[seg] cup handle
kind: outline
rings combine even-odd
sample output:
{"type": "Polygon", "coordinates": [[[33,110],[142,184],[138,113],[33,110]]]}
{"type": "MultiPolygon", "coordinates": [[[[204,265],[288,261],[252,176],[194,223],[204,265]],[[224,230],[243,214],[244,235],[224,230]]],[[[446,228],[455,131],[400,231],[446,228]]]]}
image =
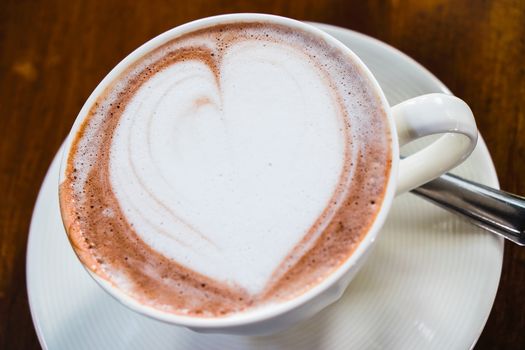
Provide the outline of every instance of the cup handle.
{"type": "Polygon", "coordinates": [[[458,165],[470,155],[476,145],[478,133],[475,121],[472,112],[466,103],[455,96],[438,93],[432,93],[407,100],[394,106],[391,110],[396,126],[400,147],[414,140],[425,136],[444,133],[440,138],[421,150],[401,160],[400,159],[396,195],[409,191],[439,176],[458,165]]]}

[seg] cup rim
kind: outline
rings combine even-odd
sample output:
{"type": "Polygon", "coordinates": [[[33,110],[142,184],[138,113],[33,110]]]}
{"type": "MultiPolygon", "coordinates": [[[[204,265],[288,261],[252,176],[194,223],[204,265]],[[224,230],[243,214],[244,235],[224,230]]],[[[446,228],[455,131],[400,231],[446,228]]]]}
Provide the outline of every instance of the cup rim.
{"type": "Polygon", "coordinates": [[[320,282],[299,296],[280,302],[263,305],[259,307],[224,316],[212,317],[203,317],[191,316],[167,312],[141,303],[115,286],[112,282],[98,275],[83,264],[84,268],[103,289],[120,302],[136,312],[161,321],[197,329],[222,329],[250,325],[271,319],[289,312],[310,301],[321,294],[334,284],[353,268],[359,268],[358,262],[373,245],[390,209],[395,193],[399,159],[399,150],[396,127],[392,117],[389,104],[378,82],[368,68],[354,52],[335,38],[323,31],[309,24],[289,18],[275,15],[258,13],[235,13],[208,17],[192,21],[181,25],[164,32],[149,40],[130,53],[113,68],[96,87],[86,101],[77,116],[64,144],[60,167],[59,184],[65,179],[68,157],[72,142],[95,100],[110,83],[138,59],[147,53],[178,36],[200,29],[220,24],[226,24],[236,22],[266,22],[280,24],[293,28],[304,30],[324,40],[351,57],[360,68],[363,76],[367,77],[369,85],[373,86],[387,117],[391,138],[391,152],[392,160],[382,205],[367,233],[347,260],[320,282]]]}

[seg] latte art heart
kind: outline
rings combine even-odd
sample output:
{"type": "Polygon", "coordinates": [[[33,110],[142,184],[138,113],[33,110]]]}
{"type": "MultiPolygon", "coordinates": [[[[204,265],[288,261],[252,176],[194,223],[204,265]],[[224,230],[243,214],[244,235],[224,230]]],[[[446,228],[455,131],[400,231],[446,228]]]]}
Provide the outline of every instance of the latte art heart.
{"type": "Polygon", "coordinates": [[[390,167],[390,137],[379,98],[353,61],[342,52],[301,32],[292,32],[278,25],[244,23],[212,27],[177,38],[156,49],[128,68],[94,104],[69,153],[68,178],[61,186],[61,206],[68,233],[78,255],[88,267],[143,303],[172,312],[205,316],[223,315],[273,301],[284,300],[304,292],[324,278],[349,257],[373,221],[382,200],[390,167]]]}
{"type": "Polygon", "coordinates": [[[111,146],[110,175],[112,187],[127,220],[146,243],[164,255],[208,277],[242,287],[251,293],[261,293],[275,270],[306,234],[335,194],[345,159],[344,126],[330,87],[325,84],[319,71],[306,60],[289,59],[302,54],[281,43],[267,43],[264,48],[255,40],[232,45],[221,57],[218,80],[208,65],[196,59],[173,64],[157,74],[142,85],[124,111],[111,146]]]}

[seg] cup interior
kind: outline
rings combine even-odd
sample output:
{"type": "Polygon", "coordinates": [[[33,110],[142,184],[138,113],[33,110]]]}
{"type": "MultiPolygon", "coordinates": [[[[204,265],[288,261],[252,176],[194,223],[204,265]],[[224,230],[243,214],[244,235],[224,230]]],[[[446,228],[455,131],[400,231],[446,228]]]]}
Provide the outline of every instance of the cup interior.
{"type": "Polygon", "coordinates": [[[60,184],[65,180],[68,154],[75,136],[92,105],[109,84],[138,59],[150,51],[179,36],[187,33],[214,25],[243,22],[252,22],[273,23],[287,26],[292,29],[299,29],[306,31],[348,54],[360,67],[363,74],[369,81],[382,101],[382,106],[386,113],[390,130],[392,135],[392,160],[390,172],[382,205],[370,229],[349,258],[336,270],[319,283],[301,295],[289,300],[273,304],[269,304],[242,312],[220,317],[204,318],[168,313],[140,303],[119,289],[110,282],[96,274],[86,267],[91,276],[111,295],[128,307],[137,312],[162,321],[194,328],[204,328],[208,329],[233,327],[242,325],[251,324],[270,319],[289,312],[307,303],[323,294],[329,287],[360,266],[360,262],[373,245],[390,208],[395,192],[399,154],[395,125],[392,120],[388,103],[378,83],[366,66],[353,52],[337,40],[324,32],[310,25],[284,17],[262,14],[231,14],[205,18],[179,26],[155,37],[138,48],[121,61],[101,82],[86,101],[78,116],[66,141],[62,158],[60,176],[60,184]]]}

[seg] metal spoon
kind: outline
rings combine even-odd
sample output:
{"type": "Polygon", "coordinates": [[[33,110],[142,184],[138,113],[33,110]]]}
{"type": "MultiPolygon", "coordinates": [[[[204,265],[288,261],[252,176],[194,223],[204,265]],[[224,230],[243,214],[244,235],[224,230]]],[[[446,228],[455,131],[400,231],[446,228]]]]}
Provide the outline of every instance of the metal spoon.
{"type": "Polygon", "coordinates": [[[451,174],[446,174],[434,180],[411,191],[451,212],[462,216],[475,225],[501,236],[521,246],[525,245],[525,198],[470,181],[451,174]]]}

